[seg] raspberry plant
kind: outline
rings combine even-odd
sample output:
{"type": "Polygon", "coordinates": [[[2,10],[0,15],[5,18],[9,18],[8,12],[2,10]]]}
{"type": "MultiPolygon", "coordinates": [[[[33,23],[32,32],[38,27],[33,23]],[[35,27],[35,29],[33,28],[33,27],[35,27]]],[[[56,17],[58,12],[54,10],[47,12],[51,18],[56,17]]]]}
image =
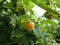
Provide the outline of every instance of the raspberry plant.
{"type": "Polygon", "coordinates": [[[57,29],[55,29],[57,24],[57,23],[53,21],[56,20],[59,22],[60,20],[59,16],[60,18],[59,9],[57,12],[56,8],[60,8],[60,4],[59,6],[60,1],[58,0],[59,1],[55,0],[0,0],[0,45],[56,45],[54,44],[58,45],[55,40],[56,35],[55,37],[55,35],[58,33],[59,34],[57,31],[57,29]],[[43,16],[39,17],[40,18],[36,17],[36,13],[31,9],[36,5],[40,7],[45,10],[47,11],[45,12],[47,13],[43,14],[43,16]],[[30,30],[26,30],[24,27],[24,23],[29,21],[33,21],[34,25],[34,29],[30,30]],[[54,13],[55,15],[56,16],[53,15],[54,13]],[[53,8],[55,9],[52,9],[53,8]]]}

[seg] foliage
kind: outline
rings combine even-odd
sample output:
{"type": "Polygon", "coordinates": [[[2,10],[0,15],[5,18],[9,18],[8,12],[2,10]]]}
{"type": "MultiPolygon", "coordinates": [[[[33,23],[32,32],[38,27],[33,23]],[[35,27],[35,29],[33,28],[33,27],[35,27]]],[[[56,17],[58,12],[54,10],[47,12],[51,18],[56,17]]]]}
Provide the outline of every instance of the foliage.
{"type": "Polygon", "coordinates": [[[56,1],[58,0],[0,0],[0,45],[57,45],[59,44],[55,41],[57,33],[60,37],[60,27],[59,29],[60,26],[58,26],[60,23],[59,24],[55,22],[56,19],[59,23],[60,20],[60,17],[59,10],[55,10],[58,8],[60,8],[60,4],[59,6],[60,0],[56,1]],[[46,12],[43,16],[38,18],[37,16],[36,18],[36,13],[31,9],[36,5],[40,7],[45,10],[46,10],[46,12]],[[24,27],[24,23],[32,20],[34,24],[34,29],[30,30],[26,30],[24,27]]]}

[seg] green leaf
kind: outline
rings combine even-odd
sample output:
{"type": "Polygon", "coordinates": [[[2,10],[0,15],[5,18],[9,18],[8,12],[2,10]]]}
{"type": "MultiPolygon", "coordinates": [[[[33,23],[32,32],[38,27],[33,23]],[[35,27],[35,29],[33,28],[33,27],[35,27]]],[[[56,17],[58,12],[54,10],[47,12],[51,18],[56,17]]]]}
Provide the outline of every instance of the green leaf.
{"type": "Polygon", "coordinates": [[[29,45],[28,42],[28,41],[25,36],[23,36],[19,38],[18,41],[18,45],[29,45]]]}
{"type": "Polygon", "coordinates": [[[11,8],[12,7],[12,3],[7,1],[5,1],[7,2],[3,4],[3,7],[7,8],[11,8]]]}
{"type": "Polygon", "coordinates": [[[56,1],[58,0],[55,0],[56,6],[60,8],[60,0],[56,1]]]}
{"type": "Polygon", "coordinates": [[[35,45],[33,40],[30,39],[30,41],[29,39],[30,45],[35,45]]]}
{"type": "Polygon", "coordinates": [[[7,0],[0,0],[0,4],[6,1],[7,0]]]}
{"type": "Polygon", "coordinates": [[[16,24],[16,21],[18,17],[16,15],[12,14],[11,17],[10,21],[11,20],[10,22],[16,24]]]}
{"type": "Polygon", "coordinates": [[[28,4],[30,0],[27,1],[27,0],[22,1],[25,2],[23,3],[27,5],[28,4]]]}
{"type": "Polygon", "coordinates": [[[34,6],[34,3],[31,1],[30,0],[26,7],[27,10],[30,11],[31,11],[34,6]]]}
{"type": "Polygon", "coordinates": [[[35,29],[33,30],[36,35],[37,36],[39,41],[41,45],[47,45],[48,44],[46,39],[44,35],[43,36],[41,29],[40,31],[40,27],[36,25],[35,29]]]}

